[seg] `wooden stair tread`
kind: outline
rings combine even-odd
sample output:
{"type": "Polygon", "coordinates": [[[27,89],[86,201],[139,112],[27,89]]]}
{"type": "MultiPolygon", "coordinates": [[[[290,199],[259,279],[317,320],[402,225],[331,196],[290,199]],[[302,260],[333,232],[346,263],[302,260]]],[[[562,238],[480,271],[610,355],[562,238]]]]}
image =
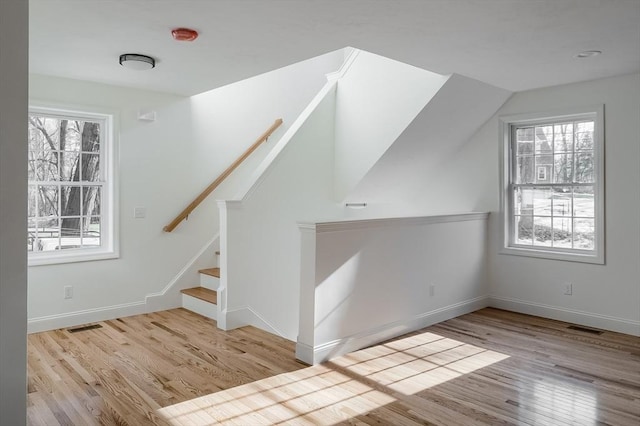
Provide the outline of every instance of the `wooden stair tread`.
{"type": "Polygon", "coordinates": [[[213,304],[217,304],[217,292],[203,287],[195,287],[181,290],[181,293],[200,299],[213,304]]]}
{"type": "Polygon", "coordinates": [[[219,268],[215,267],[217,268],[212,268],[202,269],[197,272],[219,278],[220,278],[220,268],[219,268]]]}

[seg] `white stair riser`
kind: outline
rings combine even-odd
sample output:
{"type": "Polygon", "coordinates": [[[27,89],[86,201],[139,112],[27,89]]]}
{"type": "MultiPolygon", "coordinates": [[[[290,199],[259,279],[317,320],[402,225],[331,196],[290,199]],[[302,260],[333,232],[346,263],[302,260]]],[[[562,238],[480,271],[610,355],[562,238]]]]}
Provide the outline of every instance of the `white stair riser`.
{"type": "Polygon", "coordinates": [[[220,279],[216,277],[206,274],[202,274],[201,272],[200,277],[200,286],[211,290],[217,291],[219,287],[220,281],[220,279]]]}
{"type": "Polygon", "coordinates": [[[216,305],[202,300],[186,294],[182,294],[182,307],[190,311],[197,313],[213,320],[217,320],[217,307],[216,305]]]}

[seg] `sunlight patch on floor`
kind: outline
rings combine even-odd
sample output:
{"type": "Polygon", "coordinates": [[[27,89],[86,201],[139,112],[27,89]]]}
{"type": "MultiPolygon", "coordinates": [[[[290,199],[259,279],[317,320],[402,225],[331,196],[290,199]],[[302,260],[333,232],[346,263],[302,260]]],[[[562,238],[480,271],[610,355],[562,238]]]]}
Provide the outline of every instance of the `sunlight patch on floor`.
{"type": "Polygon", "coordinates": [[[158,413],[172,425],[243,424],[259,425],[279,423],[307,425],[331,425],[369,412],[394,402],[403,395],[411,395],[508,358],[508,356],[430,333],[424,333],[358,351],[335,359],[327,363],[268,378],[159,409],[158,413]]]}

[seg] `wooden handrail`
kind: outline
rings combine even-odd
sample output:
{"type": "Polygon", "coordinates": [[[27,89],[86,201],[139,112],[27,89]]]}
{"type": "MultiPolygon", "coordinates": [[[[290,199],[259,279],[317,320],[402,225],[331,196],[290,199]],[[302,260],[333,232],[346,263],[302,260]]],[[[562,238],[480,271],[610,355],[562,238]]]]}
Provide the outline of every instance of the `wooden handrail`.
{"type": "Polygon", "coordinates": [[[214,181],[204,190],[177,216],[167,225],[162,229],[166,232],[171,232],[179,225],[181,221],[186,219],[193,210],[212,192],[252,153],[257,149],[260,144],[267,140],[270,135],[282,124],[283,120],[278,118],[254,143],[250,148],[249,148],[237,159],[214,181]]]}

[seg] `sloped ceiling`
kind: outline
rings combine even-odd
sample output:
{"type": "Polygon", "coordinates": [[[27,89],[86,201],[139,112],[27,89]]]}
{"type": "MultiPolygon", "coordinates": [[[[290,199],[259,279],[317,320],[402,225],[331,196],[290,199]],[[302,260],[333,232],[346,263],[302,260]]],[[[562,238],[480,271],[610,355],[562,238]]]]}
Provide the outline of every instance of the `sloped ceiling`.
{"type": "Polygon", "coordinates": [[[640,71],[640,0],[628,0],[294,0],[30,0],[30,72],[189,95],[198,93],[348,46],[359,48],[442,74],[457,73],[512,91],[517,91],[640,71]],[[142,53],[158,58],[156,69],[142,72],[125,69],[117,63],[121,53],[142,53]],[[190,27],[200,32],[200,37],[192,43],[176,42],[170,36],[171,28],[190,27]],[[588,59],[574,58],[580,50],[603,50],[601,55],[588,59]]]}

